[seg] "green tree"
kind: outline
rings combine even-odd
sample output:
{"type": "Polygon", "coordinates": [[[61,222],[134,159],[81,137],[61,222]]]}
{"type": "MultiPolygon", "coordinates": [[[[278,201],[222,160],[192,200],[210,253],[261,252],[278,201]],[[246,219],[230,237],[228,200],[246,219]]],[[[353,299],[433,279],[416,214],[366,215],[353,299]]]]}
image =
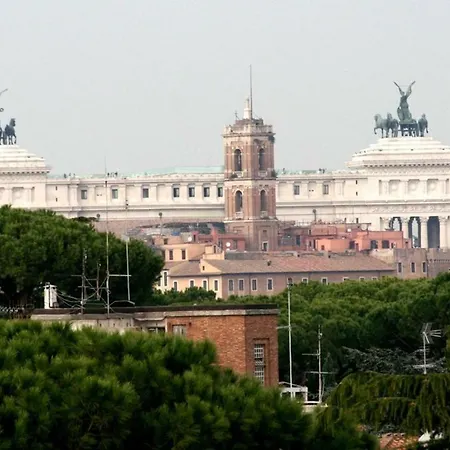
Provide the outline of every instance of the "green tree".
{"type": "MultiPolygon", "coordinates": [[[[56,285],[59,291],[65,292],[69,297],[80,298],[80,279],[72,275],[81,274],[84,251],[87,255],[86,272],[90,278],[95,278],[100,263],[100,282],[104,280],[106,267],[106,235],[95,231],[90,224],[66,219],[49,211],[40,211],[34,212],[5,206],[0,208],[0,285],[4,294],[0,294],[0,302],[27,305],[38,290],[37,298],[42,298],[42,286],[46,281],[56,285]]],[[[132,300],[139,304],[148,302],[153,292],[153,286],[163,266],[163,261],[140,241],[132,240],[129,245],[129,252],[132,300]]],[[[126,273],[125,243],[114,236],[109,234],[110,273],[126,273]]],[[[126,278],[113,278],[111,288],[112,300],[126,299],[126,278]]]]}
{"type": "Polygon", "coordinates": [[[36,322],[0,321],[0,447],[15,450],[27,448],[39,449],[121,449],[130,448],[167,450],[172,449],[315,449],[320,441],[332,448],[355,450],[364,448],[361,443],[368,438],[346,421],[339,432],[330,429],[322,431],[320,423],[312,421],[312,416],[303,413],[301,405],[281,396],[277,389],[265,389],[254,379],[239,376],[218,366],[214,347],[208,342],[194,343],[186,339],[134,332],[108,334],[95,329],[71,330],[69,326],[60,324],[46,325],[36,322]],[[336,447],[335,438],[343,445],[336,447]]]}

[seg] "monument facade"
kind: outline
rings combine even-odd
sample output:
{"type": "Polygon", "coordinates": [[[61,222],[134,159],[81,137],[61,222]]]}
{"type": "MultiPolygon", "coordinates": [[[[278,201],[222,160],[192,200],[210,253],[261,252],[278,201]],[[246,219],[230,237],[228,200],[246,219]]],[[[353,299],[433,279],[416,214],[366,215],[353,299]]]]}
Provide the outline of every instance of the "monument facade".
{"type": "Polygon", "coordinates": [[[382,123],[382,137],[368,148],[355,152],[345,170],[329,171],[322,169],[311,171],[278,170],[274,172],[274,136],[272,127],[258,119],[248,120],[248,107],[243,118],[226,128],[223,135],[225,166],[189,168],[178,168],[133,174],[114,173],[82,175],[71,174],[53,175],[45,160],[24,149],[18,144],[0,143],[0,203],[31,209],[47,208],[71,218],[92,217],[102,222],[107,219],[128,228],[161,221],[225,221],[229,229],[243,232],[254,237],[259,249],[267,242],[270,250],[276,221],[294,221],[302,225],[313,221],[369,223],[372,230],[381,230],[392,227],[402,228],[416,246],[429,247],[448,247],[450,242],[448,222],[450,215],[450,147],[427,135],[428,123],[422,114],[419,119],[414,119],[409,106],[413,84],[401,89],[397,112],[398,119],[391,114],[384,118],[380,115],[375,120],[382,123]]]}

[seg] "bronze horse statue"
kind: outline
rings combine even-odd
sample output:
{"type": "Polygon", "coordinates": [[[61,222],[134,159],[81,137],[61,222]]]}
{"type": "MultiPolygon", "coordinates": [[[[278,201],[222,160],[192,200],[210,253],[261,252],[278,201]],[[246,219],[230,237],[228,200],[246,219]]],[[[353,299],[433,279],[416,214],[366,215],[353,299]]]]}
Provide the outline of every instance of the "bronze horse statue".
{"type": "Polygon", "coordinates": [[[15,145],[17,142],[17,138],[15,132],[15,130],[16,122],[14,118],[12,118],[9,123],[10,124],[6,125],[4,131],[3,129],[3,133],[2,140],[4,145],[15,145]]]}
{"type": "Polygon", "coordinates": [[[424,137],[425,131],[428,135],[428,121],[425,114],[422,114],[421,118],[418,120],[418,124],[419,132],[420,137],[424,137]]]}
{"type": "Polygon", "coordinates": [[[381,128],[382,134],[382,138],[386,138],[390,136],[393,137],[397,137],[399,129],[399,124],[398,120],[394,118],[389,112],[386,118],[383,118],[379,113],[374,116],[375,123],[374,134],[377,134],[377,130],[381,128]]]}

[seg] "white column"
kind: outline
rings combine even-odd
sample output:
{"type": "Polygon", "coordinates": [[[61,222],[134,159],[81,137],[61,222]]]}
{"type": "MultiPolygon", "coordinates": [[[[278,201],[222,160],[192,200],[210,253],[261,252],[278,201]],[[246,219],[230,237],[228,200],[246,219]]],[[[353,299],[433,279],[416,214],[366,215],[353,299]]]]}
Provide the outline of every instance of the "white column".
{"type": "Polygon", "coordinates": [[[439,221],[440,241],[440,249],[447,248],[447,217],[439,217],[439,221]]]}
{"type": "Polygon", "coordinates": [[[428,248],[428,217],[420,217],[420,230],[421,244],[421,248],[428,248]]]}
{"type": "Polygon", "coordinates": [[[409,227],[410,217],[402,217],[401,220],[402,225],[403,237],[406,239],[411,239],[409,227]]]}

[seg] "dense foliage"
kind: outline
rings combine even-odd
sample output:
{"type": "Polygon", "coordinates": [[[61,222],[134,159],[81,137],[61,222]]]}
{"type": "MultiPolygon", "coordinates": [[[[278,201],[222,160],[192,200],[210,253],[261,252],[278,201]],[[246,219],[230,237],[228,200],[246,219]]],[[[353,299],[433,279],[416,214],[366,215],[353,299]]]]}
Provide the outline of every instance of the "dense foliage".
{"type": "Polygon", "coordinates": [[[335,435],[341,446],[331,445],[336,441],[331,432],[322,433],[318,422],[312,423],[312,416],[303,413],[301,405],[281,396],[276,389],[263,389],[256,380],[238,376],[217,366],[214,348],[208,343],[194,343],[186,339],[132,332],[122,335],[105,333],[91,328],[73,332],[68,325],[43,325],[37,322],[0,321],[0,447],[15,450],[29,448],[38,449],[184,449],[316,449],[320,443],[330,448],[355,450],[373,448],[373,442],[349,424],[335,435]]]}
{"type": "MultiPolygon", "coordinates": [[[[106,266],[106,235],[95,231],[89,224],[74,220],[66,219],[49,211],[28,211],[5,206],[0,208],[0,286],[3,292],[0,296],[0,304],[19,304],[24,305],[35,300],[42,302],[42,283],[49,282],[56,285],[59,291],[65,293],[66,302],[70,305],[70,298],[79,299],[81,295],[79,287],[81,283],[80,277],[74,276],[82,274],[83,258],[86,251],[86,274],[88,278],[96,278],[98,270],[100,283],[104,282],[106,266]]],[[[163,261],[141,242],[132,240],[129,246],[132,300],[139,304],[148,301],[152,293],[154,283],[159,276],[163,265],[163,261]]],[[[110,273],[126,274],[126,259],[125,242],[109,234],[110,273]]],[[[113,301],[127,299],[126,278],[111,278],[111,293],[113,301]]]]}

